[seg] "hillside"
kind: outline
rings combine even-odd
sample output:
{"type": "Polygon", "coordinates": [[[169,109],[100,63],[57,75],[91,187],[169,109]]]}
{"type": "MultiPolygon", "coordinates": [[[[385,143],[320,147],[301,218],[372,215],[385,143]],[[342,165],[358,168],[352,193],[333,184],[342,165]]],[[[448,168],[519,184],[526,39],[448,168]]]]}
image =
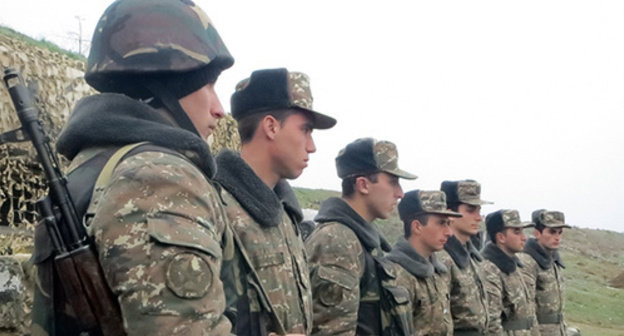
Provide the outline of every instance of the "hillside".
{"type": "MultiPolygon", "coordinates": [[[[569,326],[575,326],[581,329],[583,336],[624,336],[624,330],[624,257],[624,234],[610,231],[579,228],[575,227],[565,231],[561,250],[561,254],[566,267],[564,275],[566,283],[565,305],[565,315],[569,326]]],[[[324,190],[317,190],[302,188],[295,188],[295,192],[303,208],[317,209],[322,201],[329,196],[338,196],[339,192],[324,190]]],[[[380,231],[393,243],[402,234],[403,226],[395,212],[390,219],[375,222],[380,231]]],[[[532,231],[526,232],[527,236],[532,236],[532,231]]]]}

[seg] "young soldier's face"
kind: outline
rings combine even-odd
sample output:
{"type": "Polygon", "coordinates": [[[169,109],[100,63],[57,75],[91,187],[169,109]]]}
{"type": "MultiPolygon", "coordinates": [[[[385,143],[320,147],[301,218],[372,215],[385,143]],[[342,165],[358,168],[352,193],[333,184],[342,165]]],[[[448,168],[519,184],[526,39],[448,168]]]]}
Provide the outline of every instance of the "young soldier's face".
{"type": "Polygon", "coordinates": [[[427,225],[422,226],[420,239],[421,239],[424,245],[431,253],[442,250],[448,239],[452,234],[449,217],[436,214],[432,214],[428,216],[427,225]]]}
{"type": "Polygon", "coordinates": [[[477,234],[480,227],[480,223],[482,222],[481,209],[481,205],[471,205],[463,203],[459,205],[457,212],[461,213],[462,217],[452,219],[452,226],[454,231],[462,235],[467,235],[472,236],[477,234]]]}
{"type": "Polygon", "coordinates": [[[198,90],[184,97],[179,100],[180,104],[189,117],[195,127],[202,137],[204,139],[206,139],[212,134],[216,128],[218,119],[224,117],[224,113],[223,108],[215,92],[214,83],[203,86],[203,87],[198,90]]]}
{"type": "Polygon", "coordinates": [[[535,236],[539,244],[543,247],[550,250],[555,250],[559,248],[561,241],[563,230],[561,227],[557,228],[551,228],[545,227],[540,234],[539,230],[535,230],[535,236]]]}
{"type": "Polygon", "coordinates": [[[513,253],[521,252],[523,249],[526,241],[526,237],[523,232],[523,228],[507,228],[502,232],[503,238],[501,242],[505,248],[509,251],[513,253]]]}
{"type": "Polygon", "coordinates": [[[281,123],[279,131],[275,136],[275,146],[273,150],[273,168],[278,175],[282,178],[293,179],[301,175],[304,169],[308,166],[309,154],[315,152],[316,148],[312,136],[313,127],[311,120],[303,113],[297,112],[290,115],[281,123]]]}
{"type": "Polygon", "coordinates": [[[403,197],[404,194],[400,185],[398,177],[384,172],[377,173],[377,182],[368,181],[368,203],[369,211],[375,218],[386,219],[397,205],[399,199],[403,197]]]}

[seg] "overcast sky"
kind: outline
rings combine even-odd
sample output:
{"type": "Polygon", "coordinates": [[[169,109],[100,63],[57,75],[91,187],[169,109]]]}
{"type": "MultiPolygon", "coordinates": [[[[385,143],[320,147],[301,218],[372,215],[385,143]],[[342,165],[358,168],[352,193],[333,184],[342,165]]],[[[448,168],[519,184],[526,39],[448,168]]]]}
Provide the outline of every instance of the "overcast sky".
{"type": "MultiPolygon", "coordinates": [[[[484,208],[485,213],[502,208],[517,208],[526,221],[533,209],[544,208],[565,211],[567,222],[575,226],[609,229],[624,232],[624,132],[624,1],[371,1],[334,0],[196,1],[208,13],[237,62],[222,74],[216,86],[227,111],[234,85],[258,68],[284,67],[309,74],[316,109],[339,119],[336,128],[314,132],[317,149],[303,175],[292,183],[296,186],[340,190],[340,181],[335,174],[334,159],[339,150],[354,139],[369,136],[397,143],[402,168],[418,175],[419,179],[403,183],[404,189],[438,189],[442,180],[473,178],[482,183],[482,197],[496,203],[484,208]]],[[[110,0],[2,1],[0,23],[36,38],[43,38],[77,51],[77,38],[81,21],[84,39],[89,40],[98,19],[110,0]]]]}

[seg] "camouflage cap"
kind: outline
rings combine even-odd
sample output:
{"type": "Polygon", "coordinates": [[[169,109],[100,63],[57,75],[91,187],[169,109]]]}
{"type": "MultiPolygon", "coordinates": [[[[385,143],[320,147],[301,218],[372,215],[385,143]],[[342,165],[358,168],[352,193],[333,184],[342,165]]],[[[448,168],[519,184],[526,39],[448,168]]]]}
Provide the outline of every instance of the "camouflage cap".
{"type": "Polygon", "coordinates": [[[543,209],[537,210],[532,213],[532,218],[533,222],[537,225],[542,225],[546,227],[553,228],[570,228],[572,227],[565,223],[565,217],[563,212],[557,211],[550,211],[543,209]]]}
{"type": "Polygon", "coordinates": [[[486,230],[490,236],[494,233],[501,232],[507,228],[524,228],[536,226],[531,222],[522,222],[518,211],[509,209],[502,209],[487,215],[485,220],[486,224],[486,230]]]}
{"type": "Polygon", "coordinates": [[[447,196],[447,201],[448,205],[459,203],[463,203],[476,206],[486,204],[492,204],[494,203],[480,199],[481,190],[481,186],[476,180],[462,180],[460,181],[443,181],[441,185],[441,190],[444,191],[447,196]]]}
{"type": "Polygon", "coordinates": [[[268,69],[254,71],[249,78],[244,79],[237,84],[234,93],[231,98],[231,112],[234,119],[239,120],[256,113],[263,113],[270,110],[293,108],[309,112],[313,120],[313,127],[317,129],[327,129],[333,127],[336,123],[335,119],[313,110],[313,98],[311,93],[309,79],[306,74],[299,72],[290,72],[284,68],[268,69]]]}
{"type": "Polygon", "coordinates": [[[354,141],[341,150],[335,160],[338,176],[342,179],[353,176],[370,174],[378,172],[383,172],[403,178],[408,179],[416,179],[417,176],[403,170],[398,167],[398,153],[396,147],[392,142],[386,141],[378,141],[372,138],[362,138],[354,141]]]}
{"type": "Polygon", "coordinates": [[[414,190],[406,193],[398,205],[398,209],[401,220],[409,220],[412,216],[422,214],[436,214],[454,217],[462,217],[462,214],[453,211],[447,210],[446,197],[443,191],[434,191],[414,190]]]}

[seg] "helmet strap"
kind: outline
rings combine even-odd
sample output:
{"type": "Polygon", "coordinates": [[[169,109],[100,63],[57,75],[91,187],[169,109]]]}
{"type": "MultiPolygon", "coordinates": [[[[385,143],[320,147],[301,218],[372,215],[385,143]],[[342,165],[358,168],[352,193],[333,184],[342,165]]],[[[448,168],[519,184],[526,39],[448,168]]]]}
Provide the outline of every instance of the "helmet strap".
{"type": "Polygon", "coordinates": [[[156,98],[168,109],[170,114],[180,127],[202,137],[183,108],[176,97],[168,90],[164,84],[158,81],[146,81],[144,84],[147,89],[151,91],[155,98],[156,98]]]}

